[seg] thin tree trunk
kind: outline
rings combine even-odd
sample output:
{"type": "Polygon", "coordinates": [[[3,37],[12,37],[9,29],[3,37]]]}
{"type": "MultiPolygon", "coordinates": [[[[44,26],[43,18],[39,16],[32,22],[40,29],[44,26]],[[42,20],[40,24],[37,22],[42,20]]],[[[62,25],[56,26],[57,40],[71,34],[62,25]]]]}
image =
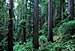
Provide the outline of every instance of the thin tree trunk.
{"type": "Polygon", "coordinates": [[[69,20],[75,19],[74,18],[74,0],[68,0],[68,14],[69,20]]]}
{"type": "Polygon", "coordinates": [[[4,18],[4,32],[6,32],[6,18],[4,18]]]}
{"type": "Polygon", "coordinates": [[[31,27],[31,16],[32,18],[31,11],[31,5],[32,7],[31,2],[33,0],[30,0],[30,8],[29,13],[30,11],[29,22],[29,33],[30,35],[32,30],[31,27]]]}
{"type": "Polygon", "coordinates": [[[61,2],[60,1],[61,5],[60,4],[61,7],[61,20],[65,19],[64,18],[64,4],[65,0],[60,0],[61,2]]]}
{"type": "Polygon", "coordinates": [[[38,49],[39,48],[38,37],[38,32],[39,24],[38,19],[39,15],[38,11],[39,13],[38,6],[38,1],[40,0],[34,0],[34,19],[33,32],[33,47],[34,49],[38,49]]]}
{"type": "MultiPolygon", "coordinates": [[[[23,17],[24,21],[23,28],[23,42],[26,42],[26,21],[25,21],[27,16],[26,11],[24,16],[24,9],[23,10],[23,17]]],[[[27,0],[26,0],[25,8],[27,11],[27,0]]],[[[23,3],[24,5],[24,0],[23,1],[22,5],[23,3]]],[[[22,7],[24,8],[24,6],[22,7]]]]}
{"type": "Polygon", "coordinates": [[[53,10],[53,27],[57,26],[56,25],[56,20],[55,22],[56,18],[56,5],[54,5],[53,10]]]}
{"type": "Polygon", "coordinates": [[[23,42],[26,42],[26,22],[24,22],[23,33],[23,42]]]}
{"type": "Polygon", "coordinates": [[[53,19],[52,15],[53,17],[52,12],[52,0],[49,0],[48,3],[48,41],[54,42],[53,41],[53,34],[52,30],[53,26],[53,19]]]}
{"type": "Polygon", "coordinates": [[[10,4],[9,13],[9,19],[8,32],[8,50],[6,51],[13,51],[13,19],[14,15],[13,10],[13,0],[10,0],[10,4]]]}

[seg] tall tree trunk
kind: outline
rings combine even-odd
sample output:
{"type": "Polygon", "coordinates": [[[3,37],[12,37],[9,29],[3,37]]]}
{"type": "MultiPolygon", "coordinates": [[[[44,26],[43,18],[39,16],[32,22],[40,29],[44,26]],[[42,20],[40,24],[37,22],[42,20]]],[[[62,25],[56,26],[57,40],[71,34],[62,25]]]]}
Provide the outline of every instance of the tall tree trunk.
{"type": "Polygon", "coordinates": [[[52,8],[52,0],[49,0],[48,3],[48,41],[54,42],[53,41],[53,34],[52,30],[53,26],[53,21],[52,8]]]}
{"type": "Polygon", "coordinates": [[[6,32],[6,18],[4,18],[4,32],[6,32]]]}
{"type": "Polygon", "coordinates": [[[24,22],[23,33],[23,42],[26,42],[26,22],[24,22]]]}
{"type": "Polygon", "coordinates": [[[13,51],[13,19],[14,15],[13,10],[13,0],[10,0],[10,4],[9,13],[9,19],[8,32],[8,51],[13,51]]]}
{"type": "Polygon", "coordinates": [[[60,7],[61,5],[61,20],[65,19],[64,18],[64,6],[65,0],[60,0],[60,5],[61,3],[60,7]]]}
{"type": "MultiPolygon", "coordinates": [[[[25,22],[27,15],[25,11],[25,16],[24,14],[24,9],[23,10],[23,17],[24,21],[23,28],[23,42],[26,42],[26,20],[25,22]]],[[[26,11],[27,10],[27,0],[26,0],[25,7],[26,11]]],[[[24,0],[23,1],[22,5],[23,3],[24,5],[24,0]]],[[[24,6],[22,7],[24,8],[24,6]]]]}
{"type": "Polygon", "coordinates": [[[59,21],[61,21],[61,4],[61,0],[59,0],[60,2],[57,3],[59,3],[58,6],[58,15],[59,19],[58,17],[59,21]]]}
{"type": "Polygon", "coordinates": [[[56,5],[54,3],[53,10],[53,27],[57,26],[56,25],[56,20],[55,22],[56,18],[56,13],[57,15],[56,9],[56,5]]]}
{"type": "Polygon", "coordinates": [[[31,7],[32,5],[31,4],[32,0],[30,0],[30,5],[29,3],[30,6],[29,13],[30,11],[29,15],[30,13],[29,20],[29,33],[30,35],[32,30],[31,27],[31,20],[32,16],[31,11],[32,8],[31,7]]]}
{"type": "Polygon", "coordinates": [[[34,0],[34,19],[33,32],[33,47],[34,49],[38,49],[39,48],[38,37],[38,32],[39,24],[38,19],[39,15],[38,11],[39,13],[38,6],[38,1],[40,0],[34,0]]]}
{"type": "Polygon", "coordinates": [[[75,19],[74,18],[74,0],[68,0],[68,12],[69,16],[68,14],[69,20],[75,19]]]}

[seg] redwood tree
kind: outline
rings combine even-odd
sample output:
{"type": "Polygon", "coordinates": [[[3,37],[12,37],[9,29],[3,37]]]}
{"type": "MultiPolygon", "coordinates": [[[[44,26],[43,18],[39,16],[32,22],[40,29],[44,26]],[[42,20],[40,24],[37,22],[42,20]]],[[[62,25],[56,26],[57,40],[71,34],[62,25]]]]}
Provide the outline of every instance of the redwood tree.
{"type": "Polygon", "coordinates": [[[65,19],[64,18],[64,10],[65,12],[64,7],[65,0],[60,0],[60,5],[61,9],[60,13],[61,11],[61,20],[65,19]]]}
{"type": "Polygon", "coordinates": [[[23,31],[23,42],[26,42],[26,22],[24,20],[23,31]]]}
{"type": "Polygon", "coordinates": [[[13,19],[14,15],[13,10],[13,0],[10,0],[10,4],[9,11],[9,19],[8,32],[8,51],[13,51],[13,19]]]}
{"type": "MultiPolygon", "coordinates": [[[[25,10],[24,12],[24,9],[23,10],[23,17],[24,21],[23,26],[23,42],[26,42],[26,20],[25,22],[27,15],[25,10]],[[24,13],[25,12],[25,16],[24,13]]],[[[26,0],[25,7],[26,11],[27,10],[27,0],[26,0]]],[[[22,0],[22,4],[24,4],[24,0],[22,0]]],[[[24,6],[22,7],[24,8],[24,6]]]]}
{"type": "Polygon", "coordinates": [[[54,42],[53,41],[53,34],[52,30],[53,26],[53,22],[52,9],[52,0],[48,0],[48,41],[54,42]]]}
{"type": "Polygon", "coordinates": [[[34,49],[38,49],[39,48],[38,37],[38,31],[39,25],[38,18],[39,16],[38,11],[39,13],[38,6],[38,1],[40,0],[34,0],[34,19],[33,32],[33,47],[34,49]]]}
{"type": "Polygon", "coordinates": [[[74,17],[74,0],[68,0],[68,12],[69,16],[68,16],[71,21],[74,17]]]}

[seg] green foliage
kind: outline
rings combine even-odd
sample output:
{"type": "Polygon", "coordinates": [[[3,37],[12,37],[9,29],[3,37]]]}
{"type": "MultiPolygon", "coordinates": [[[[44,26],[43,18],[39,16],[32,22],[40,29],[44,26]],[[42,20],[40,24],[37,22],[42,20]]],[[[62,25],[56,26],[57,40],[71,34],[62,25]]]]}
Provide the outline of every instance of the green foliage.
{"type": "Polygon", "coordinates": [[[17,24],[21,27],[25,27],[22,25],[24,25],[25,19],[21,19],[23,20],[20,20],[19,24],[17,24]]]}
{"type": "MultiPolygon", "coordinates": [[[[65,41],[63,41],[59,43],[53,42],[55,43],[49,42],[45,44],[41,44],[43,45],[39,47],[39,51],[61,51],[59,50],[64,51],[75,51],[75,40],[70,40],[68,41],[63,42],[65,41]]],[[[26,42],[28,43],[21,44],[17,42],[15,42],[14,49],[14,51],[33,51],[32,45],[31,42],[26,42]]]]}
{"type": "Polygon", "coordinates": [[[71,39],[72,37],[72,35],[68,34],[64,34],[66,35],[62,35],[62,39],[67,40],[71,39]]]}
{"type": "Polygon", "coordinates": [[[71,40],[69,41],[58,43],[57,43],[53,42],[55,43],[49,42],[48,43],[43,45],[43,46],[40,47],[39,51],[44,51],[42,50],[47,51],[74,51],[75,50],[74,46],[75,48],[75,40],[71,40]]]}
{"type": "Polygon", "coordinates": [[[39,37],[39,41],[40,45],[41,45],[47,42],[47,38],[43,35],[39,37]]]}
{"type": "Polygon", "coordinates": [[[58,42],[58,41],[60,38],[61,37],[56,35],[53,37],[53,41],[58,42]]]}
{"type": "MultiPolygon", "coordinates": [[[[8,10],[6,6],[7,6],[7,5],[4,0],[0,0],[0,47],[3,47],[2,48],[2,49],[6,49],[7,45],[7,35],[6,37],[7,33],[8,29],[7,31],[7,24],[9,23],[5,23],[9,20],[7,19],[8,15],[7,10],[8,10]]],[[[0,48],[0,49],[1,49],[1,48],[0,48]]]]}
{"type": "MultiPolygon", "coordinates": [[[[74,33],[75,35],[75,20],[71,21],[65,22],[58,27],[53,28],[54,37],[55,36],[56,36],[56,35],[63,39],[64,40],[74,39],[75,38],[74,33]]],[[[55,39],[56,38],[54,38],[54,39],[55,39]]]]}
{"type": "Polygon", "coordinates": [[[17,44],[14,46],[14,51],[26,51],[26,49],[24,49],[23,45],[18,44],[20,43],[15,43],[17,44]]]}
{"type": "Polygon", "coordinates": [[[1,2],[0,0],[0,20],[2,20],[8,15],[6,11],[8,10],[6,6],[8,5],[4,2],[1,2]]]}
{"type": "Polygon", "coordinates": [[[53,28],[53,34],[56,35],[58,34],[57,30],[58,32],[58,27],[54,27],[56,28],[53,28]]]}
{"type": "Polygon", "coordinates": [[[70,34],[71,31],[75,30],[75,20],[67,22],[66,22],[61,25],[60,24],[59,30],[58,28],[59,33],[66,34],[70,34]]]}
{"type": "MultiPolygon", "coordinates": [[[[59,26],[61,27],[57,27],[57,26],[53,29],[54,37],[54,41],[55,41],[54,43],[50,42],[47,42],[47,38],[46,38],[48,34],[48,18],[47,20],[48,14],[48,1],[46,0],[39,0],[39,15],[40,25],[39,25],[41,28],[41,30],[39,30],[39,34],[41,32],[42,34],[39,38],[39,42],[41,46],[39,47],[39,51],[75,51],[75,40],[72,39],[75,39],[75,35],[71,35],[71,34],[75,29],[75,20],[63,23],[63,24],[59,26]],[[57,43],[61,37],[62,37],[62,42],[58,43],[57,43]],[[44,18],[46,19],[41,19],[44,18]]],[[[17,18],[15,17],[13,21],[14,22],[13,27],[15,28],[13,32],[14,36],[13,38],[15,39],[14,44],[14,46],[13,51],[33,51],[32,42],[29,40],[32,40],[33,28],[33,19],[34,9],[33,0],[27,0],[27,3],[26,1],[26,0],[16,0],[19,2],[15,2],[19,4],[18,5],[15,9],[14,7],[15,10],[14,11],[15,16],[17,16],[17,18]],[[16,40],[21,41],[22,41],[22,37],[24,36],[22,36],[23,32],[23,29],[21,29],[25,26],[23,26],[25,21],[26,23],[26,37],[27,43],[19,42],[15,42],[16,40]],[[27,7],[26,5],[27,4],[27,7]]],[[[0,47],[1,47],[5,50],[7,47],[7,43],[8,45],[7,41],[7,37],[8,27],[7,29],[8,25],[8,18],[9,20],[8,15],[8,11],[7,4],[3,1],[5,0],[0,0],[0,47]],[[4,29],[5,27],[5,31],[4,29]]],[[[61,12],[59,11],[60,7],[59,9],[60,5],[60,0],[52,0],[53,2],[53,8],[56,9],[56,17],[55,20],[56,24],[60,22],[61,21],[59,15],[61,14],[57,13],[57,12],[61,12]]],[[[66,10],[63,14],[65,18],[67,17],[67,13],[66,10]]],[[[65,6],[64,7],[65,9],[65,6]]]]}
{"type": "MultiPolygon", "coordinates": [[[[33,50],[31,42],[29,42],[21,44],[17,42],[15,42],[14,49],[14,51],[32,51],[33,50]]],[[[21,41],[21,43],[22,43],[22,42],[21,41]]]]}
{"type": "Polygon", "coordinates": [[[43,25],[41,30],[39,30],[39,34],[41,32],[43,34],[47,35],[48,29],[48,22],[45,22],[43,25]]]}

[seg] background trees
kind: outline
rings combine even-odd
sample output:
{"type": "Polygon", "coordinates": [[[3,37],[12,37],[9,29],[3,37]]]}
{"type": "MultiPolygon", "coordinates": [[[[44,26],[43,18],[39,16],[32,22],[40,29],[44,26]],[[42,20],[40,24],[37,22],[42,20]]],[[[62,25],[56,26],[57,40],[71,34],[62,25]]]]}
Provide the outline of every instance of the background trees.
{"type": "Polygon", "coordinates": [[[75,4],[74,3],[75,1],[73,0],[11,0],[13,1],[9,0],[11,1],[4,0],[0,0],[0,49],[1,51],[5,50],[12,51],[33,51],[34,48],[34,51],[36,50],[41,51],[45,50],[46,51],[69,51],[67,50],[75,51],[74,46],[75,48],[74,44],[75,44],[75,18],[74,20],[75,13],[74,15],[75,11],[74,13],[75,9],[74,11],[75,6],[74,6],[75,4]],[[14,7],[13,5],[14,3],[14,7]],[[8,46],[8,50],[7,48],[8,46]]]}

